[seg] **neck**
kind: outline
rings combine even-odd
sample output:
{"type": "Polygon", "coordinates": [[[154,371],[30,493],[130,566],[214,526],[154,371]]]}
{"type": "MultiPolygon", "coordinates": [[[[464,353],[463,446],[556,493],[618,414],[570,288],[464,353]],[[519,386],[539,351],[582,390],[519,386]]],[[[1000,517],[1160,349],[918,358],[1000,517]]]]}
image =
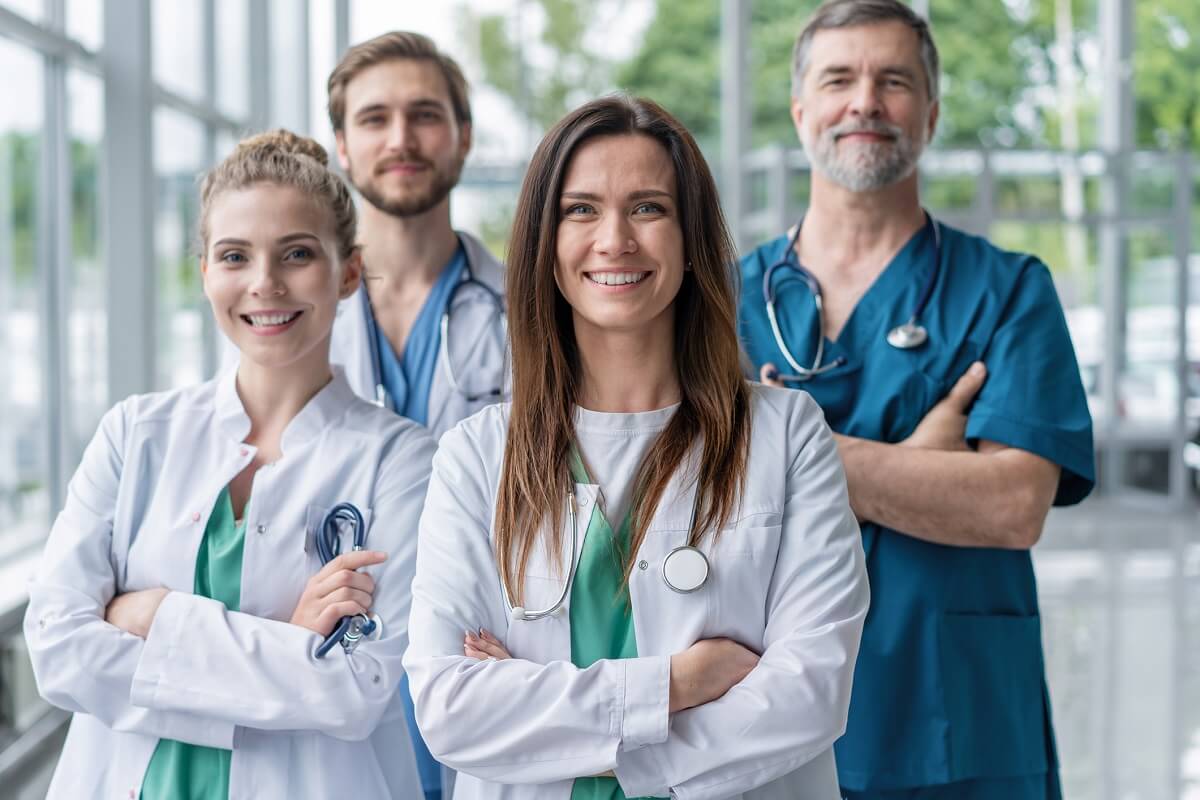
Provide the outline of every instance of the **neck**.
{"type": "Polygon", "coordinates": [[[580,356],[582,375],[579,403],[586,409],[603,412],[630,413],[654,410],[679,402],[681,395],[676,370],[674,347],[674,317],[668,310],[654,324],[654,330],[622,331],[598,330],[576,318],[575,330],[580,356]]]}
{"type": "Polygon", "coordinates": [[[245,440],[268,454],[277,452],[279,440],[287,426],[304,407],[332,379],[327,348],[314,348],[319,351],[304,359],[305,363],[294,363],[279,367],[264,366],[244,357],[239,364],[236,381],[237,391],[245,411],[251,422],[251,431],[245,440]]]}
{"type": "Polygon", "coordinates": [[[848,265],[863,261],[877,263],[883,254],[895,254],[926,222],[919,200],[917,176],[915,172],[899,182],[875,191],[855,192],[834,183],[818,173],[813,173],[810,205],[804,219],[802,233],[797,247],[802,263],[822,261],[834,265],[848,265]]]}
{"type": "Polygon", "coordinates": [[[450,222],[449,201],[448,197],[435,207],[421,214],[405,217],[391,215],[367,203],[362,204],[360,235],[369,291],[395,289],[411,283],[433,284],[458,247],[459,242],[450,222]]]}

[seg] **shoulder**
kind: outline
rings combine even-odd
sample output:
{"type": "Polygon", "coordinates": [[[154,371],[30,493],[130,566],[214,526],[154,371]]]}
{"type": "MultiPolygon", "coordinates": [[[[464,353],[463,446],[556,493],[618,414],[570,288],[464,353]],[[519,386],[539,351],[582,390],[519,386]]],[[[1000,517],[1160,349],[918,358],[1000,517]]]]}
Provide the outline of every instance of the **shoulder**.
{"type": "Polygon", "coordinates": [[[786,441],[789,450],[802,445],[816,435],[828,430],[823,411],[809,393],[803,390],[768,386],[757,382],[749,382],[751,401],[752,442],[756,444],[761,440],[770,441],[786,441]]]}
{"type": "Polygon", "coordinates": [[[1023,252],[1004,249],[982,236],[971,234],[938,222],[945,253],[951,264],[971,265],[969,270],[957,270],[983,279],[987,284],[1015,285],[1029,273],[1049,275],[1049,271],[1045,264],[1035,255],[1023,252]]]}
{"type": "Polygon", "coordinates": [[[743,280],[748,283],[753,279],[761,280],[763,276],[770,266],[780,260],[787,248],[789,240],[787,234],[783,234],[764,243],[742,256],[740,260],[740,268],[743,280]]]}
{"type": "Polygon", "coordinates": [[[185,422],[193,423],[212,415],[219,378],[214,378],[202,383],[176,389],[133,395],[118,403],[106,416],[119,415],[125,424],[131,426],[147,423],[168,422],[172,423],[185,422]]]}
{"type": "Polygon", "coordinates": [[[502,460],[511,410],[511,403],[497,403],[486,407],[461,420],[443,434],[439,442],[439,454],[443,451],[450,457],[461,460],[472,456],[479,461],[496,462],[495,467],[502,460]]]}
{"type": "Polygon", "coordinates": [[[499,260],[495,258],[482,242],[471,234],[461,231],[456,231],[462,242],[474,277],[498,292],[503,292],[503,284],[504,266],[499,260]]]}
{"type": "Polygon", "coordinates": [[[365,442],[373,442],[383,446],[384,451],[406,458],[413,458],[422,453],[428,454],[427,463],[437,446],[432,434],[428,429],[414,421],[368,401],[354,394],[348,401],[343,421],[344,428],[365,442]]]}

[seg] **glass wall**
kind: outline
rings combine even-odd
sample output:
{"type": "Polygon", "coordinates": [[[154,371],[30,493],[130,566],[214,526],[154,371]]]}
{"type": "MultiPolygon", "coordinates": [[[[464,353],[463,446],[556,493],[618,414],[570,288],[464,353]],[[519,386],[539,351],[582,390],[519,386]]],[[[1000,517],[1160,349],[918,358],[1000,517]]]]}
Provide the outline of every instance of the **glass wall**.
{"type": "Polygon", "coordinates": [[[46,266],[39,230],[42,223],[43,116],[42,111],[43,67],[36,51],[0,39],[0,75],[23,75],[25,79],[8,88],[11,93],[0,106],[0,373],[14,378],[0,383],[0,556],[44,530],[50,503],[49,460],[45,413],[47,374],[44,364],[48,345],[44,337],[43,270],[46,266]]]}

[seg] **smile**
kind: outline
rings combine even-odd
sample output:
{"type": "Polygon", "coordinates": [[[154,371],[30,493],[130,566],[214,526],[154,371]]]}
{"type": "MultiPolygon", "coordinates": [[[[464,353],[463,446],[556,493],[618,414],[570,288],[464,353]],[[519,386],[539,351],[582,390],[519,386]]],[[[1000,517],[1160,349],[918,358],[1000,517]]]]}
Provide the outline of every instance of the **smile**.
{"type": "Polygon", "coordinates": [[[585,276],[592,282],[600,285],[611,286],[615,286],[638,283],[645,279],[650,273],[648,272],[631,272],[603,272],[585,273],[585,276]]]}
{"type": "Polygon", "coordinates": [[[300,316],[302,312],[296,310],[295,312],[263,313],[244,314],[240,317],[253,327],[258,328],[275,327],[287,325],[292,322],[300,316]]]}

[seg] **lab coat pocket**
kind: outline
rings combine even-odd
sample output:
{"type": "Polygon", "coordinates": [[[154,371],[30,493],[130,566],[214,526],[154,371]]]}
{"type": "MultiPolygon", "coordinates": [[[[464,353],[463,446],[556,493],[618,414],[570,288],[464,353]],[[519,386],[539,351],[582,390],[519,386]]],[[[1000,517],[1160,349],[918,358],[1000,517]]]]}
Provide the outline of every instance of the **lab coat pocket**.
{"type": "MultiPolygon", "coordinates": [[[[570,660],[571,654],[568,597],[555,613],[547,617],[534,620],[510,622],[505,642],[506,648],[513,657],[525,659],[537,663],[546,663],[553,660],[570,660]]],[[[565,578],[543,577],[527,575],[523,587],[521,604],[528,612],[539,612],[551,608],[562,596],[565,578]]]]}
{"type": "Polygon", "coordinates": [[[939,637],[941,674],[950,738],[950,781],[1036,773],[1046,770],[1049,744],[1046,740],[1048,721],[1044,701],[1044,672],[1039,615],[944,614],[939,637]]]}
{"type": "Polygon", "coordinates": [[[711,591],[709,635],[729,637],[757,651],[761,651],[766,619],[767,596],[779,546],[782,528],[781,523],[761,524],[772,520],[765,516],[750,520],[722,533],[709,549],[711,591]]]}
{"type": "Polygon", "coordinates": [[[704,585],[692,592],[680,593],[669,587],[664,576],[664,565],[667,557],[674,549],[687,544],[687,530],[658,530],[648,532],[640,548],[630,576],[630,589],[635,618],[639,655],[668,655],[685,649],[700,639],[711,637],[710,628],[713,589],[712,572],[704,585]]]}

